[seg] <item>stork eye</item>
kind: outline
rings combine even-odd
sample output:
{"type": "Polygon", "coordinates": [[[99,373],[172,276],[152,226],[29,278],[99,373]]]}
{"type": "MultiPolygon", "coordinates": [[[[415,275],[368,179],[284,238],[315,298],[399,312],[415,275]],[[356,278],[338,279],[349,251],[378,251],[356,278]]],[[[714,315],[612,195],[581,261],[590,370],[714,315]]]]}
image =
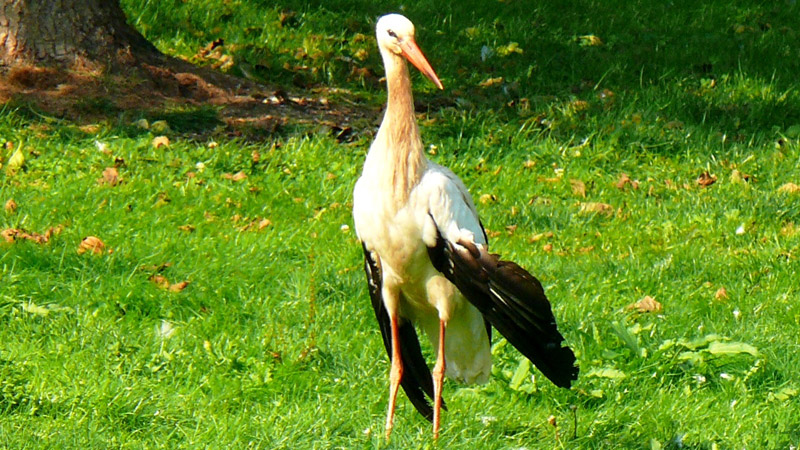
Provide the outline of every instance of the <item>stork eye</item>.
{"type": "Polygon", "coordinates": [[[387,32],[391,37],[396,39],[397,38],[397,34],[392,30],[387,30],[387,32]]]}

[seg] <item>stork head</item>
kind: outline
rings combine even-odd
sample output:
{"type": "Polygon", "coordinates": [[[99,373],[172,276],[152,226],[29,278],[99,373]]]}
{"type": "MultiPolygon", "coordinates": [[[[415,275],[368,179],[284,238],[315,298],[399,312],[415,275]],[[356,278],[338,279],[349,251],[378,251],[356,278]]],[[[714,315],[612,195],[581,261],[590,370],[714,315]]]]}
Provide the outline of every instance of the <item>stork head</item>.
{"type": "Polygon", "coordinates": [[[443,86],[436,74],[415,42],[415,31],[413,23],[405,17],[399,14],[390,14],[381,17],[378,21],[376,27],[376,32],[378,45],[382,53],[387,54],[400,55],[404,57],[418,69],[436,85],[439,89],[443,89],[443,86]]]}

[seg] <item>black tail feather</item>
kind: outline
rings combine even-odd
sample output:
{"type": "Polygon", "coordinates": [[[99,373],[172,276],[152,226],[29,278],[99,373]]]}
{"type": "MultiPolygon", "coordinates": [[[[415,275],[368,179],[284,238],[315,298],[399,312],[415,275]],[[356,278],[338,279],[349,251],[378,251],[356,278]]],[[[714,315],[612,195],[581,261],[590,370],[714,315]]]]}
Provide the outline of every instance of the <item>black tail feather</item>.
{"type": "MultiPolygon", "coordinates": [[[[401,321],[399,328],[400,349],[404,370],[401,385],[407,396],[417,411],[429,421],[433,421],[433,407],[426,397],[433,398],[434,394],[432,375],[423,356],[417,334],[413,324],[408,321],[401,321]]],[[[385,349],[391,360],[391,328],[390,318],[383,302],[381,293],[382,281],[379,267],[372,258],[368,250],[364,247],[365,261],[365,271],[367,276],[369,292],[373,308],[378,321],[385,349]]],[[[442,409],[447,409],[443,400],[442,409]]]]}
{"type": "Polygon", "coordinates": [[[446,240],[439,234],[436,247],[428,249],[434,267],[445,275],[505,338],[525,356],[553,383],[561,387],[569,387],[578,374],[578,369],[575,365],[575,357],[571,349],[562,345],[564,339],[557,328],[550,304],[539,281],[524,269],[512,262],[503,260],[471,242],[459,242],[455,244],[446,240]]]}

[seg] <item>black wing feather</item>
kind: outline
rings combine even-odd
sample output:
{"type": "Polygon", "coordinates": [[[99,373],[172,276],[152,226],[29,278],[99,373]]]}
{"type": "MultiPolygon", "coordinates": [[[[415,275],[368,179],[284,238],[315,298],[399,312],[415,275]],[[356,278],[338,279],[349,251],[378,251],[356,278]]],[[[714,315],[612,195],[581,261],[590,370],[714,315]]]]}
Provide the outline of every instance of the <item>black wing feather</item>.
{"type": "MultiPolygon", "coordinates": [[[[429,421],[433,421],[433,409],[425,395],[432,399],[434,394],[432,376],[422,353],[416,330],[410,321],[402,321],[399,325],[400,348],[404,371],[401,381],[401,385],[407,396],[418,412],[429,421]]],[[[382,299],[382,281],[380,269],[368,250],[363,245],[365,258],[365,269],[371,301],[380,329],[386,351],[391,361],[391,325],[390,318],[382,299]]],[[[442,408],[447,409],[443,401],[442,408]]]]}
{"type": "Polygon", "coordinates": [[[575,365],[575,357],[571,349],[562,345],[564,339],[557,328],[550,304],[539,281],[525,270],[513,262],[505,261],[470,242],[459,241],[457,245],[445,239],[437,228],[437,241],[435,246],[427,248],[430,258],[435,268],[446,276],[503,336],[538,368],[548,378],[559,387],[569,387],[578,374],[578,369],[575,365]]]}

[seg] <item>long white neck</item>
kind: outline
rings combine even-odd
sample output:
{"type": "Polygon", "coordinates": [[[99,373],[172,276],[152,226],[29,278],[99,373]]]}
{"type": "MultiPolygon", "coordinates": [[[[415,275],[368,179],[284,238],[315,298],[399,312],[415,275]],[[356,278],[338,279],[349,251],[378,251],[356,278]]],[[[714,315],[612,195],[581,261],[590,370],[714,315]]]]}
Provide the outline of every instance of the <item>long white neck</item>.
{"type": "Polygon", "coordinates": [[[419,181],[427,165],[414,112],[414,103],[409,74],[406,62],[400,55],[381,49],[387,79],[388,99],[385,114],[377,135],[370,149],[368,160],[376,158],[376,163],[371,169],[382,172],[377,174],[382,182],[390,185],[391,193],[398,207],[405,204],[411,191],[419,181]]]}

